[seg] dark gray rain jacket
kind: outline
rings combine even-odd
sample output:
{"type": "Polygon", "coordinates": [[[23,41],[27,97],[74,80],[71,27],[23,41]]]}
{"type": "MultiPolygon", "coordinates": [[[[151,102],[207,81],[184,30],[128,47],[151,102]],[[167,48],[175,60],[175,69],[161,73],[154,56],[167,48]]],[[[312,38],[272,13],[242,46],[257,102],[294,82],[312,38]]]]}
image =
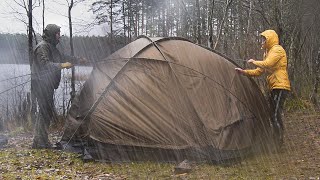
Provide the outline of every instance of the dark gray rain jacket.
{"type": "Polygon", "coordinates": [[[56,33],[60,31],[60,27],[55,25],[50,28],[46,28],[44,32],[43,39],[36,47],[34,51],[34,59],[32,65],[32,80],[37,83],[38,83],[42,86],[46,86],[47,88],[51,88],[58,89],[61,77],[61,63],[68,61],[69,62],[75,62],[76,58],[71,56],[65,55],[59,52],[56,46],[58,42],[55,38],[56,33]]]}

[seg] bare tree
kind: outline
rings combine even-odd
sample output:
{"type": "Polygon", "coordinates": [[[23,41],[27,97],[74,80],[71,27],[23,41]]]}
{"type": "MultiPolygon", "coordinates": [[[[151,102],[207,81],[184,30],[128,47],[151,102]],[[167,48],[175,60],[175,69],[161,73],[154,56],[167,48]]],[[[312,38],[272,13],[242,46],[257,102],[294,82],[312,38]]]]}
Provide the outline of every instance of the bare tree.
{"type": "MultiPolygon", "coordinates": [[[[74,1],[72,0],[70,0],[70,4],[68,0],[67,0],[68,6],[68,14],[69,30],[70,42],[71,56],[74,56],[73,38],[72,27],[72,22],[71,11],[74,5],[74,1]]],[[[73,66],[71,69],[72,73],[71,78],[71,97],[70,101],[72,102],[73,98],[74,100],[75,92],[75,69],[73,66]]]]}
{"type": "Polygon", "coordinates": [[[318,88],[320,81],[320,49],[319,47],[318,54],[318,55],[316,59],[315,60],[315,78],[312,93],[311,91],[310,99],[313,104],[317,107],[320,108],[320,106],[318,96],[318,88]]]}
{"type": "MultiPolygon", "coordinates": [[[[37,44],[37,40],[33,26],[33,15],[32,13],[33,9],[40,6],[40,0],[33,0],[35,1],[29,0],[14,0],[14,2],[18,7],[19,8],[15,8],[8,4],[12,11],[14,12],[10,13],[16,16],[14,17],[26,25],[27,29],[28,39],[28,49],[29,59],[30,69],[31,71],[33,60],[33,38],[37,44]],[[22,9],[23,11],[19,10],[22,9]]],[[[28,118],[29,124],[33,124],[35,121],[36,106],[37,106],[33,88],[35,88],[31,80],[31,90],[30,88],[31,94],[31,104],[28,114],[28,118]]]]}
{"type": "Polygon", "coordinates": [[[44,32],[45,24],[45,0],[42,0],[42,29],[44,32]]]}
{"type": "Polygon", "coordinates": [[[229,8],[233,0],[226,0],[226,5],[224,11],[223,18],[222,16],[222,21],[221,21],[218,29],[218,33],[215,45],[214,45],[213,49],[217,49],[216,48],[219,42],[221,35],[223,26],[228,13],[229,8]]]}
{"type": "Polygon", "coordinates": [[[32,65],[33,57],[33,45],[32,41],[33,37],[32,30],[33,32],[32,19],[32,0],[29,0],[28,3],[28,12],[27,10],[28,16],[28,40],[29,54],[29,58],[30,66],[32,65]]]}
{"type": "Polygon", "coordinates": [[[212,23],[213,18],[214,6],[215,0],[210,0],[209,2],[209,6],[208,10],[209,10],[208,14],[208,18],[207,22],[208,26],[208,47],[213,48],[213,21],[212,23]]]}
{"type": "MultiPolygon", "coordinates": [[[[85,0],[80,0],[76,1],[72,0],[66,0],[68,5],[68,15],[69,29],[70,47],[71,51],[70,52],[71,56],[74,56],[73,36],[72,19],[72,12],[71,14],[72,9],[76,4],[84,1],[85,0]]],[[[75,96],[75,67],[72,67],[71,70],[72,73],[71,78],[71,97],[70,102],[71,100],[71,103],[75,96]]]]}
{"type": "Polygon", "coordinates": [[[197,22],[196,29],[196,35],[197,43],[200,44],[201,44],[201,22],[200,5],[199,0],[197,0],[195,1],[196,11],[195,9],[196,13],[196,17],[197,21],[195,22],[197,22]]]}

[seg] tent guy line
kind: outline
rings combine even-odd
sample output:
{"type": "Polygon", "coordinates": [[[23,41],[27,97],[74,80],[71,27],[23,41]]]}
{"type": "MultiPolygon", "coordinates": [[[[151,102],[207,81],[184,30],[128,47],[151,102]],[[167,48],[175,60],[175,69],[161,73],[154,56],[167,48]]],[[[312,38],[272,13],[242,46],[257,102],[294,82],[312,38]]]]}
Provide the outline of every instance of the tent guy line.
{"type": "Polygon", "coordinates": [[[0,95],[13,89],[23,85],[31,81],[32,80],[28,80],[28,81],[22,83],[10,88],[5,90],[1,92],[0,91],[0,95]]]}
{"type": "Polygon", "coordinates": [[[26,74],[13,77],[1,80],[0,81],[1,82],[7,81],[15,79],[22,77],[26,77],[25,76],[31,75],[31,72],[30,74],[26,74]]]}
{"type": "MultiPolygon", "coordinates": [[[[8,91],[12,90],[16,88],[32,81],[31,78],[30,79],[22,83],[12,87],[0,92],[0,95],[8,91]]],[[[30,75],[34,75],[31,73],[29,74],[27,74],[23,75],[10,78],[6,79],[5,79],[1,81],[0,82],[5,81],[11,80],[22,77],[30,75]]],[[[44,76],[50,73],[52,73],[52,71],[44,71],[38,76],[40,77],[44,76]]],[[[57,69],[56,71],[58,71],[57,69]]]]}

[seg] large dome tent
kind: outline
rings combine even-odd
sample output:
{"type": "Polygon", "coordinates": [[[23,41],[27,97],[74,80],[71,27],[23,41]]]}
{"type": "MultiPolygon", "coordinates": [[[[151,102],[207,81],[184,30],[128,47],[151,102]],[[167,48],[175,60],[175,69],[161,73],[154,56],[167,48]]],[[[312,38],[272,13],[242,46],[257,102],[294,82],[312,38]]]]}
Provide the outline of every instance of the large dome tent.
{"type": "Polygon", "coordinates": [[[74,142],[85,141],[94,147],[93,153],[95,158],[103,159],[109,161],[156,160],[173,161],[187,159],[216,161],[218,162],[237,158],[247,154],[254,147],[263,144],[263,140],[270,136],[271,131],[269,106],[263,95],[253,80],[247,77],[237,74],[234,68],[238,66],[225,56],[181,38],[150,38],[141,36],[134,41],[96,64],[89,78],[72,104],[66,121],[64,133],[62,140],[72,146],[74,142]]]}

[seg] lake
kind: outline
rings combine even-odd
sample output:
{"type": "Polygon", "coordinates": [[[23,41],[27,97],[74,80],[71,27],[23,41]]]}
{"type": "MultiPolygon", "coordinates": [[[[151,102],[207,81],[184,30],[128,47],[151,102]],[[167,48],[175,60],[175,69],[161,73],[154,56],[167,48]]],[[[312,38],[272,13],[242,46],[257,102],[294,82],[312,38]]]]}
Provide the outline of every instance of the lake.
{"type": "MultiPolygon", "coordinates": [[[[26,97],[28,92],[30,92],[30,66],[25,64],[0,64],[0,114],[6,114],[7,116],[13,112],[26,97]]],[[[66,106],[70,98],[71,86],[71,69],[63,69],[62,72],[62,77],[59,88],[55,91],[55,105],[57,109],[58,113],[60,113],[63,111],[63,107],[66,106]]],[[[92,67],[82,66],[75,66],[75,72],[76,82],[75,80],[76,91],[79,91],[85,81],[89,76],[92,70],[92,67]]]]}

